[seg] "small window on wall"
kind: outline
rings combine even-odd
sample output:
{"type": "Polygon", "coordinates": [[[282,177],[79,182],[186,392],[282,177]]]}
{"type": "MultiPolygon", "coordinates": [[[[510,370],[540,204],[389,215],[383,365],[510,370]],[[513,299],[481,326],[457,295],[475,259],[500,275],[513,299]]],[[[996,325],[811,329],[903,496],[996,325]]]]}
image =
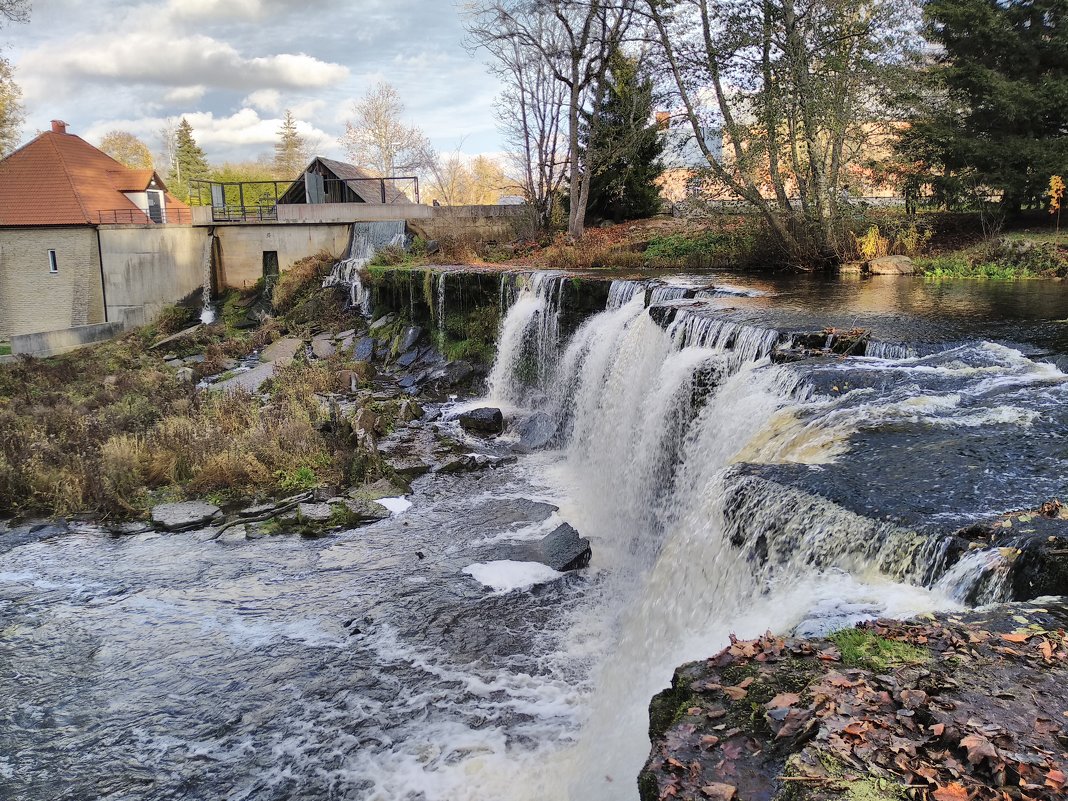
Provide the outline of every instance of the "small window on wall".
{"type": "Polygon", "coordinates": [[[48,250],[48,256],[49,274],[58,274],[58,267],[56,255],[56,250],[48,250]]]}

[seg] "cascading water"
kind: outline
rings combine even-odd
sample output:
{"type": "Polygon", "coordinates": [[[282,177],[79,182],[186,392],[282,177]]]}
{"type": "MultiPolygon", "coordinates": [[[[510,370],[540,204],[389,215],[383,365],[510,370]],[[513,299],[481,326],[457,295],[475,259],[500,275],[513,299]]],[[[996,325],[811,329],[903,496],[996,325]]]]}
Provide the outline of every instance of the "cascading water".
{"type": "Polygon", "coordinates": [[[346,256],[334,265],[330,275],[324,281],[323,286],[349,286],[351,306],[360,310],[366,316],[370,315],[372,299],[370,291],[364,286],[360,273],[373,258],[378,251],[387,246],[403,247],[406,239],[405,224],[403,220],[391,221],[353,223],[349,246],[346,256]]]}
{"type": "Polygon", "coordinates": [[[590,319],[552,353],[531,333],[544,323],[546,293],[523,289],[504,320],[489,399],[532,407],[555,418],[565,444],[565,460],[554,473],[555,485],[566,500],[560,513],[594,542],[596,565],[609,569],[598,587],[605,648],[612,656],[593,670],[591,697],[579,741],[561,753],[560,779],[537,787],[545,796],[609,800],[634,795],[621,791],[646,756],[646,700],[665,684],[677,663],[711,654],[732,630],[744,635],[789,628],[807,618],[804,630],[818,632],[879,614],[904,615],[965,602],[987,602],[1005,598],[1005,560],[989,550],[967,555],[929,590],[922,587],[937,556],[937,543],[894,525],[879,523],[817,499],[787,494],[777,484],[734,476],[731,465],[740,459],[753,464],[829,464],[846,452],[849,437],[866,425],[900,426],[903,421],[956,428],[990,424],[1027,428],[1038,414],[999,400],[995,391],[1048,383],[1063,388],[1065,377],[1051,365],[1038,365],[1001,346],[983,345],[910,363],[884,357],[909,355],[905,347],[875,349],[881,357],[831,364],[848,387],[853,372],[885,371],[893,389],[876,393],[864,386],[845,393],[836,384],[830,397],[815,392],[804,371],[771,365],[766,356],[789,337],[776,329],[742,324],[708,311],[678,309],[665,326],[655,322],[645,304],[674,303],[684,296],[680,289],[619,280],[611,286],[606,311],[590,319]],[[556,368],[536,376],[522,371],[536,351],[539,362],[556,368]],[[957,394],[944,393],[945,381],[967,384],[957,394]]]}
{"type": "Polygon", "coordinates": [[[202,259],[202,308],[200,316],[201,324],[212,324],[216,318],[216,313],[212,302],[212,258],[215,236],[212,232],[206,239],[202,259]]]}
{"type": "MultiPolygon", "coordinates": [[[[525,280],[502,322],[498,340],[497,356],[488,380],[489,397],[496,404],[509,408],[518,406],[529,400],[528,393],[533,388],[545,387],[554,370],[559,344],[563,289],[567,276],[553,273],[536,273],[525,280]]],[[[505,293],[502,283],[502,299],[505,293]]]]}

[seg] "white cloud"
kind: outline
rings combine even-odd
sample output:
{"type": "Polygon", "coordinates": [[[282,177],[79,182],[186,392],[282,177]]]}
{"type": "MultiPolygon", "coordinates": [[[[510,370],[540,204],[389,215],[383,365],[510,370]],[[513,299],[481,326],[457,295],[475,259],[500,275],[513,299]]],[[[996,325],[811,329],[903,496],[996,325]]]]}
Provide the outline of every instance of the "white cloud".
{"type": "Polygon", "coordinates": [[[252,90],[264,88],[321,88],[345,80],[349,70],[342,65],[326,62],[305,54],[283,53],[269,56],[245,57],[231,45],[203,35],[175,37],[159,33],[131,34],[124,32],[115,34],[83,35],[64,43],[39,48],[26,54],[21,63],[23,74],[34,78],[24,84],[28,90],[48,92],[58,77],[69,83],[73,79],[102,79],[128,84],[152,84],[177,87],[204,85],[220,88],[252,90]]]}
{"type": "Polygon", "coordinates": [[[256,109],[269,112],[276,111],[280,108],[281,98],[281,93],[275,89],[264,89],[253,92],[244,99],[243,104],[256,109]]]}
{"type": "Polygon", "coordinates": [[[194,86],[187,86],[177,87],[164,94],[163,98],[165,102],[176,105],[196,103],[202,99],[208,89],[202,85],[196,85],[194,86]]]}

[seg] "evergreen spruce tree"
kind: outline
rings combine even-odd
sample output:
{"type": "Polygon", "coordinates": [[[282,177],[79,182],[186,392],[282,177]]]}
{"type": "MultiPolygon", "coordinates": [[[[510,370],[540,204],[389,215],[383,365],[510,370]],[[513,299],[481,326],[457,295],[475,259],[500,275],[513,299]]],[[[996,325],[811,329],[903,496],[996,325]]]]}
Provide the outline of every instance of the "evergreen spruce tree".
{"type": "Polygon", "coordinates": [[[1039,202],[1051,176],[1068,170],[1068,0],[929,0],[924,7],[927,39],[940,47],[919,86],[915,118],[901,140],[902,154],[925,165],[931,172],[931,181],[946,201],[991,191],[1001,193],[1003,208],[1010,213],[1039,202]]]}
{"type": "Polygon", "coordinates": [[[183,201],[187,201],[189,196],[189,182],[196,179],[207,179],[210,171],[204,152],[194,139],[192,127],[183,116],[175,133],[173,168],[168,176],[168,189],[183,201]]]}
{"type": "Polygon", "coordinates": [[[660,199],[655,180],[663,170],[660,158],[664,145],[654,120],[654,95],[652,79],[641,70],[637,61],[618,52],[613,55],[600,102],[586,116],[581,134],[584,161],[593,171],[586,214],[596,218],[618,221],[652,216],[660,209],[660,199]]]}
{"type": "Polygon", "coordinates": [[[279,178],[292,179],[299,175],[309,160],[309,156],[307,144],[303,136],[298,133],[295,120],[291,111],[286,109],[281,128],[278,130],[279,140],[275,145],[274,169],[279,178]]]}

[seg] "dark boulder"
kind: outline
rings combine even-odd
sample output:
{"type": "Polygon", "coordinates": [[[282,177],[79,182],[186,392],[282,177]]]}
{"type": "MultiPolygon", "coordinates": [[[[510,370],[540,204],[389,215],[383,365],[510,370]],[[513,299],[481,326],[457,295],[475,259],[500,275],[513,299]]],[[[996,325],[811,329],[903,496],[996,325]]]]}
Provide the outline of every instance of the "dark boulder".
{"type": "Polygon", "coordinates": [[[580,569],[588,566],[592,555],[592,551],[589,540],[580,536],[578,532],[571,525],[564,523],[539,541],[516,546],[514,554],[508,558],[518,561],[538,561],[560,572],[580,569]]]}
{"type": "Polygon", "coordinates": [[[504,422],[503,415],[500,409],[489,407],[481,407],[461,414],[458,419],[460,426],[467,431],[482,434],[501,434],[504,429],[504,422]]]}
{"type": "Polygon", "coordinates": [[[358,361],[370,361],[374,354],[375,340],[370,337],[363,337],[355,343],[353,354],[353,358],[358,361]]]}
{"type": "Polygon", "coordinates": [[[544,412],[535,412],[518,423],[516,429],[519,435],[521,447],[526,450],[534,450],[546,447],[553,439],[557,431],[558,423],[555,418],[544,412]]]}
{"type": "Polygon", "coordinates": [[[406,351],[399,356],[396,362],[398,366],[408,368],[420,358],[421,351],[417,349],[412,349],[406,351]]]}
{"type": "Polygon", "coordinates": [[[409,351],[414,348],[417,343],[423,335],[423,328],[419,326],[410,326],[404,330],[401,338],[399,348],[401,352],[409,351]]]}

